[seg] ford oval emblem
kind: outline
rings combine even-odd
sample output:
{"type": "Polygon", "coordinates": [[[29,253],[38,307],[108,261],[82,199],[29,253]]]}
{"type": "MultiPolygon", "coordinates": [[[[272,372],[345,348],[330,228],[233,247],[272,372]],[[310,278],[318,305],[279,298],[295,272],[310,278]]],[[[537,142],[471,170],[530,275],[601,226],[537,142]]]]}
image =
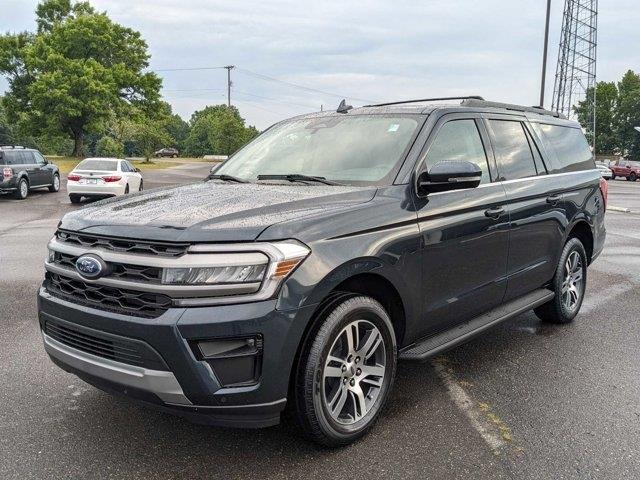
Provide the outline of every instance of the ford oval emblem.
{"type": "Polygon", "coordinates": [[[106,266],[103,260],[96,256],[90,255],[83,255],[78,258],[75,263],[76,269],[80,275],[88,279],[95,279],[101,276],[106,270],[106,266]]]}

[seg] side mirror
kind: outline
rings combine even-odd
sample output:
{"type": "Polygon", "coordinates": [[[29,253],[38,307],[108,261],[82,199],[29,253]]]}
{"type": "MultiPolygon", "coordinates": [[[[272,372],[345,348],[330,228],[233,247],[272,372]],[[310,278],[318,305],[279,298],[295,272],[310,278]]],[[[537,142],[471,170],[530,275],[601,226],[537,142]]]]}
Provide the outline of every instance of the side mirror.
{"type": "Polygon", "coordinates": [[[472,188],[478,187],[481,181],[482,176],[482,172],[478,165],[467,161],[443,161],[436,164],[427,172],[423,172],[418,176],[417,183],[418,191],[420,194],[472,188]]]}
{"type": "Polygon", "coordinates": [[[135,170],[137,173],[141,173],[142,172],[140,168],[135,168],[135,170]]]}

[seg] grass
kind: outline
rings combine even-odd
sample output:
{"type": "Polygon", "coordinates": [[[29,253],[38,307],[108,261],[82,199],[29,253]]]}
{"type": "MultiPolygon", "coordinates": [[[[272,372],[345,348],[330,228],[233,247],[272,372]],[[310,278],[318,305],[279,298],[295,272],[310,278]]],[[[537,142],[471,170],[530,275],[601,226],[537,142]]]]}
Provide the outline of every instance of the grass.
{"type": "MultiPolygon", "coordinates": [[[[201,161],[201,159],[178,159],[179,161],[172,161],[168,160],[156,161],[152,160],[148,162],[141,160],[133,160],[129,160],[133,165],[133,166],[143,171],[169,168],[183,164],[190,160],[197,161],[201,161]]],[[[76,165],[81,161],[81,159],[70,157],[49,156],[45,157],[51,162],[57,165],[62,173],[70,173],[76,165]]]]}

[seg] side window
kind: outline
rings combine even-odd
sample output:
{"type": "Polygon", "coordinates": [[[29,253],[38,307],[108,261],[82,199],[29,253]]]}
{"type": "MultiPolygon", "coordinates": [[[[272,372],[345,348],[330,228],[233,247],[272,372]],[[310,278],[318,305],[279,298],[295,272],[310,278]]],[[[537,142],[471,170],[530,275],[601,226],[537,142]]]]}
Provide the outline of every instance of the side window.
{"type": "Polygon", "coordinates": [[[438,132],[437,136],[431,145],[425,159],[425,163],[428,170],[437,163],[443,161],[468,161],[474,163],[479,166],[482,171],[482,176],[481,183],[486,183],[490,182],[490,178],[486,154],[475,120],[471,119],[453,120],[444,124],[438,132]]]}
{"type": "Polygon", "coordinates": [[[521,122],[517,121],[503,120],[489,120],[489,124],[493,133],[494,149],[498,166],[499,180],[511,180],[536,176],[537,172],[535,165],[534,160],[524,128],[521,122]]]}
{"type": "Polygon", "coordinates": [[[546,124],[532,123],[533,127],[537,134],[541,139],[553,164],[553,172],[557,173],[593,169],[595,166],[592,152],[584,135],[581,129],[577,128],[546,124]]]}
{"type": "Polygon", "coordinates": [[[20,154],[22,160],[21,163],[27,165],[32,165],[36,164],[36,160],[32,152],[28,151],[23,151],[18,153],[20,154]]]}
{"type": "Polygon", "coordinates": [[[127,162],[122,161],[121,163],[120,161],[120,168],[122,172],[128,172],[130,171],[128,166],[127,162]]]}
{"type": "Polygon", "coordinates": [[[32,153],[35,157],[36,162],[41,165],[45,165],[46,163],[46,161],[42,155],[38,152],[32,152],[32,153]]]}
{"type": "Polygon", "coordinates": [[[525,131],[530,145],[531,150],[533,154],[534,161],[538,176],[539,175],[547,175],[547,170],[538,147],[535,142],[529,129],[525,127],[525,131]]]}

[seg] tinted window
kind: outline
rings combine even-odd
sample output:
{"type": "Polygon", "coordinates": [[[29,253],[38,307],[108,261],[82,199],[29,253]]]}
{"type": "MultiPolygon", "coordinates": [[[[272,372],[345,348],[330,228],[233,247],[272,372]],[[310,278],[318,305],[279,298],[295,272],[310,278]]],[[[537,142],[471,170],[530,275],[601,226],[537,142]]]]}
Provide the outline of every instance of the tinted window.
{"type": "Polygon", "coordinates": [[[85,159],[74,169],[79,170],[89,170],[112,171],[117,171],[117,162],[118,161],[114,160],[85,159]]]}
{"type": "Polygon", "coordinates": [[[594,168],[594,162],[593,155],[586,139],[581,129],[555,125],[533,123],[534,129],[542,141],[550,161],[553,173],[585,170],[594,168]]]}
{"type": "Polygon", "coordinates": [[[20,152],[16,152],[18,153],[21,160],[20,164],[35,164],[36,162],[34,156],[32,152],[27,152],[24,151],[20,152]]]}
{"type": "Polygon", "coordinates": [[[547,170],[538,147],[535,142],[532,136],[530,131],[526,128],[525,129],[527,136],[533,156],[535,165],[538,175],[542,175],[547,174],[547,170]]]}
{"type": "Polygon", "coordinates": [[[46,161],[42,155],[38,152],[32,152],[35,157],[37,163],[40,164],[46,164],[46,161]]]}
{"type": "Polygon", "coordinates": [[[493,133],[493,139],[499,175],[501,180],[511,180],[535,176],[537,173],[533,157],[522,122],[513,121],[493,120],[488,120],[493,133]]]}
{"type": "Polygon", "coordinates": [[[123,161],[123,162],[120,163],[120,168],[122,172],[130,172],[130,170],[127,163],[123,161]]]}
{"type": "Polygon", "coordinates": [[[20,163],[19,158],[16,151],[5,151],[4,153],[5,163],[8,165],[16,165],[20,163]]]}
{"type": "Polygon", "coordinates": [[[481,183],[486,183],[490,181],[487,159],[483,144],[476,124],[474,120],[469,119],[467,120],[456,120],[445,123],[437,134],[437,136],[430,147],[425,160],[426,165],[428,170],[437,163],[443,161],[466,161],[471,162],[479,166],[482,171],[482,178],[481,183]]]}

